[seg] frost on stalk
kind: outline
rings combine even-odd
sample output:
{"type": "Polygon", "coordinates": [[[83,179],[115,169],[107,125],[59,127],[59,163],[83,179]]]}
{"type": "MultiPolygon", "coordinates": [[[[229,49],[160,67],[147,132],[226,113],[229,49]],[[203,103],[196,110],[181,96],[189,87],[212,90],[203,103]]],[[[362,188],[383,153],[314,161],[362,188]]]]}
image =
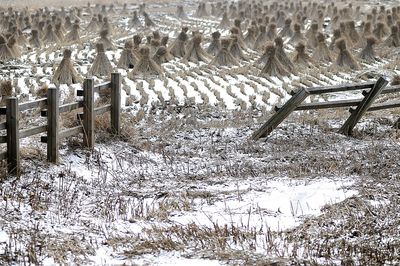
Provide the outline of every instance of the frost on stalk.
{"type": "Polygon", "coordinates": [[[316,37],[317,41],[317,45],[314,51],[313,50],[312,59],[316,62],[323,62],[327,63],[332,61],[330,51],[325,41],[325,37],[323,33],[319,32],[316,37]]]}
{"type": "Polygon", "coordinates": [[[192,39],[189,44],[183,59],[184,61],[189,62],[197,63],[200,62],[208,62],[209,60],[208,54],[205,52],[201,46],[202,38],[201,34],[197,33],[192,37],[192,39]]]}
{"type": "Polygon", "coordinates": [[[160,75],[164,74],[160,66],[155,62],[153,60],[150,56],[150,49],[147,47],[144,47],[140,48],[140,57],[138,62],[133,69],[129,74],[130,79],[134,79],[135,76],[140,75],[146,76],[149,75],[160,75]]]}
{"type": "Polygon", "coordinates": [[[267,58],[265,60],[265,65],[261,71],[260,74],[261,76],[265,75],[272,76],[285,76],[289,75],[289,73],[285,68],[279,61],[276,56],[276,49],[273,43],[270,43],[266,45],[265,50],[265,54],[267,58]]]}
{"type": "Polygon", "coordinates": [[[365,46],[360,53],[360,58],[367,61],[375,61],[376,59],[376,55],[374,49],[375,44],[377,43],[377,39],[373,36],[370,36],[366,38],[366,44],[365,46]]]}
{"type": "Polygon", "coordinates": [[[339,52],[339,53],[336,60],[336,65],[342,67],[348,67],[351,69],[357,69],[359,68],[358,64],[351,54],[347,48],[346,43],[346,41],[343,37],[336,42],[336,47],[338,48],[339,52]]]}
{"type": "Polygon", "coordinates": [[[71,59],[71,54],[72,54],[71,50],[67,49],[66,49],[63,54],[63,58],[60,64],[54,73],[52,80],[52,82],[58,85],[59,84],[66,84],[68,85],[80,83],[82,82],[82,79],[74,68],[71,59]]]}
{"type": "Polygon", "coordinates": [[[220,37],[221,35],[219,31],[217,31],[212,33],[212,38],[211,42],[208,47],[207,49],[207,53],[214,56],[217,54],[220,49],[221,45],[220,37]]]}
{"type": "Polygon", "coordinates": [[[131,40],[127,40],[124,45],[124,48],[122,52],[119,60],[117,66],[120,68],[126,69],[133,68],[137,61],[137,59],[133,53],[133,44],[131,40]]]}
{"type": "Polygon", "coordinates": [[[239,65],[239,63],[232,55],[229,50],[231,41],[230,39],[222,39],[221,42],[221,48],[220,50],[211,62],[210,64],[212,64],[218,66],[232,66],[239,65]]]}

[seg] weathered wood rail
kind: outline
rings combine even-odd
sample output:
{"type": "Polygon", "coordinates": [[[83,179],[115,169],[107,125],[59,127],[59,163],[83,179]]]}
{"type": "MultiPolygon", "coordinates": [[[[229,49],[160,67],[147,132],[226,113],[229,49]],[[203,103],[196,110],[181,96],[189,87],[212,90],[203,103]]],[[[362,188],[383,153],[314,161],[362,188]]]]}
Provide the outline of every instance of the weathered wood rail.
{"type": "Polygon", "coordinates": [[[332,108],[349,107],[350,115],[341,128],[339,132],[345,135],[351,135],[355,126],[366,112],[388,109],[400,107],[400,101],[397,100],[373,105],[373,104],[379,95],[400,92],[400,86],[394,86],[386,88],[388,81],[381,77],[375,82],[368,82],[356,84],[347,84],[335,86],[323,87],[305,88],[301,89],[296,92],[292,91],[291,93],[292,97],[281,107],[275,107],[275,113],[250,137],[254,140],[267,137],[281,123],[294,111],[313,110],[332,108]],[[351,91],[355,91],[356,90],[362,90],[363,98],[359,99],[320,102],[314,103],[303,103],[306,98],[311,95],[318,95],[328,93],[333,93],[351,91]]]}
{"type": "Polygon", "coordinates": [[[44,133],[48,133],[44,136],[41,136],[41,142],[47,143],[47,161],[54,163],[58,163],[59,159],[59,145],[61,140],[68,137],[83,134],[83,143],[86,148],[93,149],[95,144],[95,117],[110,111],[111,117],[110,129],[112,133],[116,135],[120,134],[121,122],[120,123],[121,103],[121,76],[118,72],[111,74],[111,81],[95,85],[93,79],[85,79],[83,85],[83,90],[78,91],[78,96],[83,96],[83,100],[62,105],[60,105],[59,96],[59,90],[55,87],[48,87],[47,97],[29,102],[19,103],[17,97],[11,97],[6,100],[6,107],[0,107],[0,115],[6,115],[6,121],[0,124],[0,130],[6,130],[6,135],[0,135],[0,143],[7,143],[7,151],[0,154],[0,159],[7,159],[7,169],[9,174],[16,175],[20,175],[20,139],[29,137],[44,133]],[[21,130],[19,128],[19,118],[20,112],[30,110],[40,108],[42,117],[47,117],[47,123],[44,125],[37,126],[21,130]],[[81,120],[81,125],[71,128],[60,130],[59,124],[60,114],[70,112],[75,110],[82,110],[82,113],[78,115],[77,119],[81,120]],[[100,107],[95,108],[94,99],[94,92],[98,93],[106,89],[111,89],[111,103],[100,107]]]}

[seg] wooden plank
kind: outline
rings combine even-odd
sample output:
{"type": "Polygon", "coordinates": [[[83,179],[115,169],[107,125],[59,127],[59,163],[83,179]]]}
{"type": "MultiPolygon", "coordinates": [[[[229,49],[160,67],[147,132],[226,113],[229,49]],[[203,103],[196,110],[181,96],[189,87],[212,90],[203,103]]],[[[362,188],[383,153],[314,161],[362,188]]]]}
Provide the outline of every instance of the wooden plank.
{"type": "Polygon", "coordinates": [[[94,109],[94,113],[97,117],[97,115],[101,115],[107,112],[110,112],[111,110],[111,104],[109,104],[99,107],[98,107],[94,109]]]}
{"type": "Polygon", "coordinates": [[[4,160],[7,159],[7,152],[4,152],[0,153],[0,160],[4,160]]]}
{"type": "MultiPolygon", "coordinates": [[[[72,111],[83,107],[83,102],[79,101],[77,102],[75,102],[62,105],[59,106],[59,113],[71,112],[72,111]]],[[[49,110],[45,109],[41,111],[41,115],[42,117],[46,117],[49,110]]]]}
{"type": "Polygon", "coordinates": [[[54,163],[58,163],[59,157],[59,99],[59,92],[57,88],[53,87],[48,87],[48,114],[47,119],[48,117],[47,140],[47,157],[48,161],[54,163]]]}
{"type": "Polygon", "coordinates": [[[95,119],[94,110],[94,80],[92,79],[85,79],[83,86],[84,91],[83,112],[83,119],[84,141],[84,145],[89,148],[92,149],[94,148],[95,138],[94,123],[95,119]]]}
{"type": "Polygon", "coordinates": [[[310,110],[325,109],[330,108],[349,107],[358,105],[361,101],[363,99],[352,99],[350,100],[331,101],[323,102],[309,103],[303,104],[297,107],[296,111],[306,110],[310,110]]]}
{"type": "Polygon", "coordinates": [[[112,133],[118,135],[120,134],[121,124],[120,118],[121,110],[121,74],[119,73],[112,73],[111,76],[111,129],[112,133]]]}
{"type": "Polygon", "coordinates": [[[7,162],[8,174],[15,175],[19,175],[20,171],[20,167],[19,134],[19,110],[18,99],[15,97],[11,97],[6,100],[7,110],[6,114],[7,132],[7,162]]]}
{"type": "Polygon", "coordinates": [[[376,111],[380,110],[391,109],[400,107],[400,101],[390,101],[392,102],[380,103],[372,106],[368,109],[369,113],[371,111],[376,111]]]}
{"type": "Polygon", "coordinates": [[[298,106],[309,96],[308,90],[304,88],[300,90],[293,96],[271,117],[269,119],[266,123],[262,125],[263,126],[252,135],[252,139],[255,140],[268,136],[278,125],[294,111],[295,111],[298,106]]]}
{"type": "Polygon", "coordinates": [[[97,92],[101,92],[101,90],[109,89],[112,88],[112,81],[110,82],[111,81],[106,81],[108,82],[101,83],[97,85],[94,86],[94,91],[97,92]]]}
{"type": "Polygon", "coordinates": [[[377,80],[377,81],[374,86],[370,91],[359,104],[358,104],[356,109],[354,110],[341,128],[339,132],[345,135],[351,135],[354,128],[361,118],[373,103],[378,96],[379,96],[381,92],[388,83],[388,81],[381,77],[377,80]]]}
{"type": "Polygon", "coordinates": [[[0,130],[3,130],[7,128],[7,123],[5,122],[1,123],[0,124],[0,130]]]}
{"type": "MultiPolygon", "coordinates": [[[[327,93],[328,93],[357,90],[368,89],[372,88],[374,86],[375,82],[368,82],[364,83],[350,84],[345,84],[330,86],[325,86],[308,88],[308,92],[309,91],[311,95],[327,93]]],[[[295,95],[298,91],[291,91],[290,93],[291,95],[295,95]]]]}
{"type": "Polygon", "coordinates": [[[349,84],[344,84],[332,86],[321,87],[317,87],[309,88],[308,90],[310,94],[311,95],[327,93],[339,92],[346,91],[359,90],[371,88],[375,85],[375,82],[365,82],[367,83],[349,84]]]}
{"type": "Polygon", "coordinates": [[[388,94],[393,93],[400,92],[400,85],[398,85],[394,86],[387,87],[383,90],[382,90],[381,94],[388,94]]]}
{"type": "Polygon", "coordinates": [[[82,125],[71,128],[67,129],[66,129],[60,132],[59,133],[59,138],[62,139],[76,135],[85,132],[83,131],[83,127],[82,125]]]}
{"type": "Polygon", "coordinates": [[[28,102],[21,103],[19,106],[19,110],[22,111],[23,111],[40,107],[44,106],[47,102],[47,98],[42,98],[40,99],[28,102]]]}
{"type": "Polygon", "coordinates": [[[41,126],[37,126],[32,128],[21,130],[20,129],[19,137],[20,139],[36,135],[47,131],[47,125],[43,125],[41,126]]]}

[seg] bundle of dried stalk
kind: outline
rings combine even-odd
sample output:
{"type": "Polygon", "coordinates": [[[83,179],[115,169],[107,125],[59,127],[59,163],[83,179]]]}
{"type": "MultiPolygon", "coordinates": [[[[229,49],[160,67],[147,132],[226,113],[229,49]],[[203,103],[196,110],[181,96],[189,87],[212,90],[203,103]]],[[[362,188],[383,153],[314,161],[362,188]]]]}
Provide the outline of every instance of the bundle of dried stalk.
{"type": "Polygon", "coordinates": [[[242,60],[247,61],[248,59],[246,55],[243,52],[242,48],[239,44],[239,35],[235,34],[232,34],[230,38],[231,38],[230,52],[232,56],[239,60],[242,60]]]}
{"type": "Polygon", "coordinates": [[[153,60],[150,56],[150,49],[147,47],[144,47],[140,48],[140,57],[138,62],[133,69],[129,74],[130,79],[134,79],[136,75],[141,75],[145,76],[150,75],[162,75],[163,73],[162,68],[155,62],[153,60]]]}
{"type": "Polygon", "coordinates": [[[63,58],[60,64],[54,73],[52,80],[53,83],[58,84],[66,84],[68,85],[73,84],[80,83],[83,81],[82,79],[74,68],[71,59],[72,52],[68,49],[66,49],[63,54],[63,58]]]}
{"type": "Polygon", "coordinates": [[[231,23],[228,16],[227,12],[224,12],[223,15],[222,19],[219,25],[220,28],[224,28],[225,29],[230,27],[231,25],[231,23]]]}
{"type": "Polygon", "coordinates": [[[279,34],[282,37],[286,37],[291,38],[293,36],[292,23],[292,19],[288,18],[285,21],[284,25],[282,29],[279,34]]]}
{"type": "Polygon", "coordinates": [[[113,71],[113,68],[106,54],[105,55],[105,51],[103,43],[97,43],[96,46],[97,54],[91,67],[89,71],[88,70],[89,75],[100,77],[106,77],[110,76],[113,71]]]}
{"type": "Polygon", "coordinates": [[[217,54],[220,49],[221,45],[221,43],[220,39],[221,35],[219,31],[217,31],[212,33],[212,38],[211,42],[208,47],[207,49],[207,53],[214,56],[217,54]]]}
{"type": "Polygon", "coordinates": [[[399,47],[400,45],[399,29],[397,25],[393,25],[392,27],[391,25],[391,33],[389,37],[385,40],[384,44],[388,46],[389,47],[399,47]]]}
{"type": "Polygon", "coordinates": [[[342,38],[337,41],[336,42],[336,47],[338,48],[339,52],[339,53],[336,60],[336,65],[342,67],[348,67],[351,69],[357,69],[359,68],[358,64],[351,54],[347,48],[346,41],[344,38],[342,38]]]}
{"type": "Polygon", "coordinates": [[[154,62],[156,62],[160,67],[161,65],[161,64],[169,62],[171,60],[171,56],[168,51],[166,47],[164,46],[160,46],[157,50],[153,57],[154,62]]]}
{"type": "Polygon", "coordinates": [[[308,67],[310,64],[310,56],[306,53],[305,49],[306,47],[304,43],[302,42],[300,42],[296,45],[295,50],[295,54],[293,58],[293,63],[294,63],[299,66],[304,67],[308,67]]]}
{"type": "Polygon", "coordinates": [[[29,39],[29,43],[32,47],[36,48],[40,48],[42,47],[42,43],[39,36],[40,36],[38,30],[32,30],[31,34],[32,34],[31,38],[29,39]]]}
{"type": "Polygon", "coordinates": [[[284,44],[282,37],[279,36],[275,38],[275,47],[276,51],[275,53],[278,60],[289,72],[293,73],[294,71],[294,66],[293,64],[287,55],[285,51],[283,46],[284,44]]]}
{"type": "Polygon", "coordinates": [[[66,42],[77,43],[81,43],[80,34],[79,32],[80,28],[79,24],[75,24],[72,26],[72,30],[65,36],[65,40],[66,42]]]}
{"type": "Polygon", "coordinates": [[[152,21],[147,12],[144,12],[143,15],[145,19],[145,26],[148,27],[154,27],[156,26],[154,22],[152,21]]]}
{"type": "Polygon", "coordinates": [[[312,55],[312,59],[316,62],[321,62],[328,63],[332,61],[330,51],[325,41],[325,37],[323,33],[319,32],[316,37],[317,37],[317,45],[312,55]]]}
{"type": "Polygon", "coordinates": [[[239,65],[239,63],[236,58],[233,57],[229,50],[231,42],[231,39],[222,39],[221,42],[221,48],[214,58],[210,63],[211,64],[219,66],[230,66],[239,65]]]}
{"type": "Polygon", "coordinates": [[[172,56],[181,58],[185,56],[186,51],[185,46],[188,39],[188,36],[185,30],[182,30],[179,34],[177,38],[171,46],[169,51],[172,56]]]}
{"type": "Polygon", "coordinates": [[[255,50],[259,50],[262,49],[265,44],[268,40],[268,38],[266,30],[266,26],[264,25],[260,25],[259,32],[259,33],[254,44],[254,48],[255,50]]]}
{"type": "Polygon", "coordinates": [[[193,36],[191,41],[189,45],[183,58],[184,61],[189,62],[197,63],[200,62],[207,62],[209,61],[209,57],[208,55],[201,46],[202,38],[201,34],[198,34],[198,33],[193,36]]]}
{"type": "Polygon", "coordinates": [[[133,16],[129,23],[130,25],[130,26],[138,28],[142,27],[142,24],[138,16],[138,15],[137,11],[134,11],[133,14],[133,16]]]}
{"type": "Polygon", "coordinates": [[[297,23],[293,25],[294,32],[292,36],[289,40],[289,42],[293,45],[295,45],[299,43],[300,42],[304,42],[306,41],[304,36],[301,31],[301,25],[297,23]]]}
{"type": "Polygon", "coordinates": [[[115,50],[115,46],[114,45],[108,37],[109,33],[107,30],[102,30],[100,33],[100,39],[96,42],[101,43],[102,43],[105,50],[115,50]]]}
{"type": "Polygon", "coordinates": [[[137,62],[138,60],[136,56],[134,55],[133,50],[133,44],[131,40],[127,40],[125,43],[124,48],[122,52],[119,60],[117,66],[120,68],[126,69],[133,68],[137,62]]]}
{"type": "Polygon", "coordinates": [[[12,51],[7,44],[6,38],[2,35],[0,35],[0,61],[7,61],[15,58],[12,51]]]}
{"type": "Polygon", "coordinates": [[[20,48],[17,43],[16,38],[13,36],[11,36],[8,41],[7,44],[12,53],[13,58],[15,59],[20,58],[22,53],[20,48]]]}
{"type": "Polygon", "coordinates": [[[373,36],[370,36],[366,38],[366,44],[365,46],[360,53],[360,58],[367,61],[375,61],[376,59],[376,55],[374,49],[375,44],[377,43],[377,39],[373,36]]]}
{"type": "Polygon", "coordinates": [[[266,60],[265,65],[260,72],[261,77],[262,76],[266,75],[271,76],[285,76],[289,75],[289,73],[285,68],[279,61],[276,56],[276,49],[274,45],[275,44],[270,43],[266,45],[265,50],[266,60]]]}

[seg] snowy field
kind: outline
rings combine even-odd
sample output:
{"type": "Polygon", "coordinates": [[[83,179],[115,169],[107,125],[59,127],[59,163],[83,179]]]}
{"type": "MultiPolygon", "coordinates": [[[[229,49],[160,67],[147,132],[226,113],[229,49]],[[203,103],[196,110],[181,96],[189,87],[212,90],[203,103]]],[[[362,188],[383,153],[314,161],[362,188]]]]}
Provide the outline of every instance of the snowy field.
{"type": "MultiPolygon", "coordinates": [[[[280,105],[290,98],[289,92],[304,87],[323,86],[375,80],[379,73],[390,79],[398,73],[396,52],[377,48],[380,60],[373,63],[361,62],[361,69],[356,71],[343,70],[331,64],[319,64],[296,69],[296,73],[286,77],[259,77],[261,67],[254,64],[260,55],[249,49],[244,51],[249,60],[233,68],[181,62],[177,58],[163,65],[164,77],[129,79],[127,71],[116,68],[125,40],[140,32],[147,35],[156,30],[174,40],[183,26],[202,30],[204,37],[203,46],[208,45],[212,31],[220,30],[223,36],[229,35],[229,30],[218,28],[220,18],[193,18],[197,4],[188,1],[183,4],[190,18],[180,21],[174,16],[177,3],[147,5],[148,11],[157,27],[137,30],[129,27],[130,14],[110,16],[114,31],[112,38],[118,49],[106,53],[116,71],[122,74],[123,132],[121,137],[113,137],[100,128],[94,151],[82,149],[82,137],[74,137],[62,143],[60,165],[46,164],[46,146],[40,143],[39,137],[23,139],[21,152],[23,173],[20,177],[1,177],[0,197],[0,265],[7,265],[322,265],[395,265],[400,263],[399,182],[400,165],[397,158],[400,151],[398,130],[392,127],[400,113],[396,109],[368,114],[356,128],[354,137],[346,137],[336,132],[348,116],[348,109],[294,113],[264,142],[249,142],[250,135],[271,115],[274,105],[280,105]]],[[[41,87],[51,84],[51,78],[62,57],[64,46],[51,45],[42,49],[24,52],[20,60],[15,61],[12,68],[4,66],[0,69],[1,77],[11,79],[21,101],[35,100],[41,87]]],[[[85,78],[95,56],[94,44],[99,34],[81,31],[82,44],[69,46],[76,69],[85,78]]],[[[76,101],[80,84],[60,86],[62,102],[76,101]]],[[[308,101],[358,98],[362,95],[358,92],[311,97],[308,101]]],[[[45,120],[34,113],[24,113],[23,127],[42,124],[45,120]]],[[[109,119],[105,116],[96,121],[98,128],[109,119]]],[[[91,17],[84,14],[82,29],[86,27],[91,17]]],[[[287,54],[293,54],[295,48],[287,44],[287,54]]],[[[70,117],[64,117],[61,124],[68,126],[70,117]]],[[[128,7],[131,12],[139,7],[135,4],[128,7]]],[[[106,80],[94,77],[96,84],[106,80]]]]}

